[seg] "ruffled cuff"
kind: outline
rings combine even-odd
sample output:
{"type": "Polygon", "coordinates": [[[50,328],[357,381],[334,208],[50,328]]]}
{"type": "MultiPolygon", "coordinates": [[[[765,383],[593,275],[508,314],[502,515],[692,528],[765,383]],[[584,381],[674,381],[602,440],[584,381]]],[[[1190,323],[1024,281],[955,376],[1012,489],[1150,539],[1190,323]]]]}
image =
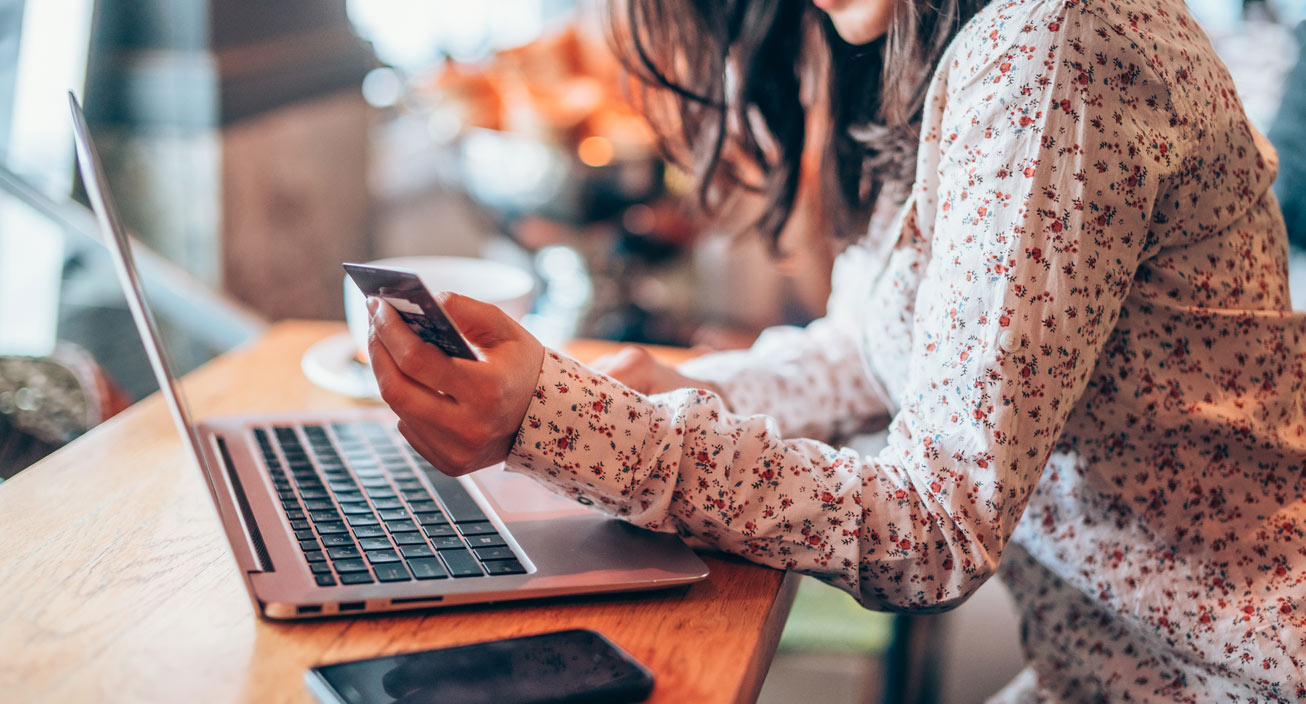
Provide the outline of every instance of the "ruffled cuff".
{"type": "Polygon", "coordinates": [[[594,372],[578,362],[552,350],[546,351],[538,383],[506,465],[509,470],[527,474],[559,493],[589,504],[595,504],[613,514],[628,515],[632,488],[637,483],[641,456],[655,407],[648,399],[609,377],[594,372]]]}

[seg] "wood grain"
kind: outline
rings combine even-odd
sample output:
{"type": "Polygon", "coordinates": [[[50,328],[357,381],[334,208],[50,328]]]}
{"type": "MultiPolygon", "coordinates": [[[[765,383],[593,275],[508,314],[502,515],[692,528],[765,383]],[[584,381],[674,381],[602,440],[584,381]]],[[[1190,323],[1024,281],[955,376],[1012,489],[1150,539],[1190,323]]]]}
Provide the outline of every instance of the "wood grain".
{"type": "MultiPolygon", "coordinates": [[[[315,664],[578,627],[592,628],[606,634],[654,671],[657,683],[651,702],[729,702],[754,700],[789,608],[795,582],[782,573],[730,558],[707,556],[712,575],[706,582],[670,592],[602,596],[458,608],[391,616],[290,623],[261,620],[251,607],[197,469],[184,452],[161,399],[156,395],[138,404],[0,487],[0,701],[97,701],[310,702],[302,674],[315,664]]],[[[339,324],[294,322],[275,325],[261,341],[215,360],[188,377],[185,388],[198,415],[336,408],[362,404],[310,385],[298,371],[298,359],[310,344],[342,329],[339,324]]],[[[585,359],[612,349],[610,345],[577,345],[572,354],[585,359]]]]}

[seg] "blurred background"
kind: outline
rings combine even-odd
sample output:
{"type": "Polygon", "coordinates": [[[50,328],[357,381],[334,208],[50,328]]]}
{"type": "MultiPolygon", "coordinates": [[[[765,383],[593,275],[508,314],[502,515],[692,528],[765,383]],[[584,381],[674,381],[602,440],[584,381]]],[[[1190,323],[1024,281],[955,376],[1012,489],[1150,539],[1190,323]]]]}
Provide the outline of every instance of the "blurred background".
{"type": "MultiPolygon", "coordinates": [[[[156,388],[76,177],[65,91],[82,96],[124,220],[141,245],[136,254],[175,363],[182,373],[257,336],[269,322],[286,318],[342,319],[341,262],[411,255],[477,256],[518,266],[535,276],[538,294],[525,324],[549,345],[580,337],[722,349],[746,346],[767,325],[805,323],[823,314],[835,251],[819,234],[820,214],[802,203],[777,257],[727,224],[705,222],[686,205],[687,178],[659,158],[650,129],[628,103],[620,69],[606,47],[593,0],[278,0],[0,0],[0,482],[156,388]]],[[[762,700],[979,702],[1014,674],[1020,659],[1015,623],[1001,586],[987,586],[974,601],[944,618],[913,621],[863,612],[842,595],[806,582],[762,700]]],[[[1306,33],[1306,0],[1190,0],[1190,6],[1229,65],[1252,120],[1277,145],[1282,163],[1277,191],[1295,243],[1306,244],[1306,72],[1298,58],[1306,33]]],[[[1306,297],[1306,253],[1293,249],[1293,299],[1306,297]]]]}

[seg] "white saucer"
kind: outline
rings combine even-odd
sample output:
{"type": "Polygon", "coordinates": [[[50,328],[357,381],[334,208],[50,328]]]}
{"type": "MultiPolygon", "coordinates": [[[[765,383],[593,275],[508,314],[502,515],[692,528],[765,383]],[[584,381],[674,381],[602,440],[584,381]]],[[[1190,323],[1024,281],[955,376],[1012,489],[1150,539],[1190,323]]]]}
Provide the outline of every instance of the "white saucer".
{"type": "Polygon", "coordinates": [[[306,350],[301,361],[301,368],[306,377],[315,384],[330,391],[360,399],[380,399],[379,391],[370,367],[358,361],[355,356],[356,349],[354,341],[348,332],[342,332],[316,343],[306,350]]]}

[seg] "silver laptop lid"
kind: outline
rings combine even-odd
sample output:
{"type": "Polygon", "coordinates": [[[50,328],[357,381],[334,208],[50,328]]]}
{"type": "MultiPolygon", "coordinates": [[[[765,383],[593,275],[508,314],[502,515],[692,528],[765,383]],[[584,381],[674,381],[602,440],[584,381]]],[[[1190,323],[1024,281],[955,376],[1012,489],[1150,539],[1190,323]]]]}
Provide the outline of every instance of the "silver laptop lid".
{"type": "Polygon", "coordinates": [[[130,310],[161,391],[168,404],[172,417],[187,447],[208,478],[210,473],[191,414],[162,343],[154,316],[146,301],[143,287],[132,256],[130,238],[121,222],[81,107],[74,94],[70,90],[69,99],[73,120],[75,144],[81,173],[106,246],[109,252],[130,310]]]}

